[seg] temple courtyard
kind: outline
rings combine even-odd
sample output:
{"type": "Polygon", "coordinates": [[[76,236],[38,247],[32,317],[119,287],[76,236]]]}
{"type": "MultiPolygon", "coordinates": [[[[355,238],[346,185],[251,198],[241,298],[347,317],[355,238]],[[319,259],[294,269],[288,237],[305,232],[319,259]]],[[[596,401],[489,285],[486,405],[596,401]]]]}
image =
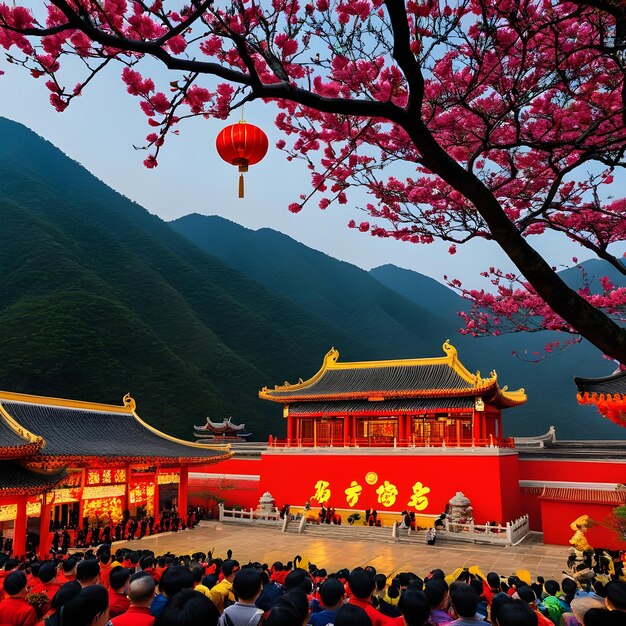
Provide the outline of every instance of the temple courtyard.
{"type": "MultiPolygon", "coordinates": [[[[226,558],[227,549],[233,550],[233,557],[241,563],[252,561],[271,563],[278,561],[286,562],[298,554],[330,572],[345,567],[350,569],[357,566],[372,565],[379,571],[388,575],[411,570],[422,577],[435,568],[441,568],[448,574],[457,568],[478,565],[485,574],[494,571],[507,576],[522,568],[528,570],[533,577],[540,575],[561,581],[566,564],[567,547],[541,544],[537,535],[532,535],[518,546],[510,547],[439,541],[433,546],[410,543],[375,543],[371,541],[347,540],[292,534],[284,534],[277,528],[225,524],[204,520],[194,530],[156,535],[139,540],[113,543],[113,548],[126,547],[135,550],[149,549],[158,555],[169,552],[178,555],[212,551],[215,557],[226,558]]],[[[353,531],[357,537],[360,529],[354,526],[353,531]]]]}

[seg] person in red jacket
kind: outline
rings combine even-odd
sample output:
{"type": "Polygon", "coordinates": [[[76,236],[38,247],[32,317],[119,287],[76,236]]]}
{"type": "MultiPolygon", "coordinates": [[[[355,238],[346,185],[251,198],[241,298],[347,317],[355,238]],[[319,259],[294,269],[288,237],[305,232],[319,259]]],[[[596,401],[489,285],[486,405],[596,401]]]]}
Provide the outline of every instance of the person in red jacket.
{"type": "Polygon", "coordinates": [[[372,606],[371,599],[376,587],[374,576],[362,568],[356,568],[349,574],[348,583],[352,594],[348,601],[349,603],[362,608],[367,614],[372,622],[372,626],[382,626],[388,623],[390,619],[372,606]]]}
{"type": "Polygon", "coordinates": [[[110,618],[116,617],[126,612],[130,606],[130,601],[127,596],[129,588],[130,577],[131,575],[128,569],[120,566],[116,566],[111,570],[110,574],[109,605],[110,618]]]}
{"type": "Polygon", "coordinates": [[[111,621],[112,626],[152,626],[155,620],[154,616],[150,615],[150,609],[155,593],[155,582],[152,576],[148,575],[137,576],[131,581],[129,590],[130,604],[130,608],[123,614],[113,618],[111,621]]]}
{"type": "Polygon", "coordinates": [[[51,607],[52,600],[61,586],[57,579],[57,564],[53,561],[46,561],[39,567],[38,574],[38,578],[32,586],[32,593],[36,594],[45,593],[48,599],[41,607],[41,615],[47,614],[51,607]]]}
{"type": "Polygon", "coordinates": [[[35,626],[39,621],[34,607],[24,600],[29,591],[26,574],[19,569],[8,574],[4,581],[4,585],[5,599],[0,602],[0,624],[11,626],[35,626]]]}

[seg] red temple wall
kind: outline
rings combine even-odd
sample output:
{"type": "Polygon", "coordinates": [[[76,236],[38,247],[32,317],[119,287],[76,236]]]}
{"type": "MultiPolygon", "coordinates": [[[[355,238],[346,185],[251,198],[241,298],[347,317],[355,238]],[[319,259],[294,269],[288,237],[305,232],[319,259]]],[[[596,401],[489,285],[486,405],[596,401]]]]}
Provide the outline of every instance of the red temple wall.
{"type": "MultiPolygon", "coordinates": [[[[614,505],[541,500],[541,507],[543,526],[543,537],[544,543],[565,545],[569,545],[569,539],[575,534],[569,525],[581,515],[586,514],[594,520],[602,522],[611,514],[614,505]]],[[[586,532],[586,539],[592,547],[603,547],[611,549],[626,549],[626,542],[620,541],[616,533],[610,529],[600,526],[594,526],[586,532]]]]}
{"type": "MultiPolygon", "coordinates": [[[[457,491],[461,491],[471,500],[477,522],[492,521],[504,522],[513,520],[524,512],[520,509],[519,478],[516,454],[503,455],[455,454],[415,455],[393,454],[374,455],[365,450],[360,454],[308,454],[265,453],[262,459],[260,491],[270,491],[279,507],[285,504],[302,505],[309,499],[313,507],[319,507],[319,501],[313,498],[321,487],[325,496],[329,490],[330,496],[325,504],[337,508],[353,508],[356,512],[371,508],[381,511],[412,510],[419,514],[439,515],[457,491]],[[389,500],[388,507],[379,501],[378,490],[386,481],[397,489],[397,496],[389,500]],[[427,502],[425,508],[417,508],[410,503],[418,481],[431,490],[426,494],[418,494],[418,498],[426,497],[427,502]],[[350,507],[345,490],[350,488],[354,480],[361,489],[357,501],[350,507]]],[[[423,506],[425,500],[419,500],[418,505],[423,506]]]]}
{"type": "Polygon", "coordinates": [[[534,531],[541,532],[542,528],[542,519],[541,504],[538,498],[538,494],[530,494],[521,492],[520,496],[521,502],[521,508],[523,512],[529,515],[529,524],[530,530],[534,531]]]}
{"type": "MultiPolygon", "coordinates": [[[[400,511],[408,506],[413,486],[418,480],[431,490],[427,495],[428,506],[418,513],[437,516],[457,490],[463,491],[473,503],[477,522],[490,521],[509,521],[525,513],[529,513],[531,530],[544,531],[544,542],[566,545],[573,533],[568,524],[584,513],[601,522],[611,513],[612,505],[540,501],[537,494],[520,493],[519,480],[577,483],[582,489],[587,482],[606,483],[626,482],[626,463],[606,461],[572,460],[518,460],[517,455],[493,456],[439,454],[434,455],[372,454],[363,449],[361,454],[339,452],[329,455],[317,452],[290,454],[264,454],[262,459],[232,459],[194,469],[190,473],[190,503],[203,504],[200,494],[204,491],[220,494],[228,506],[236,505],[254,509],[262,492],[270,491],[279,506],[286,503],[300,506],[314,495],[317,480],[326,480],[331,492],[330,504],[338,508],[348,508],[345,491],[355,479],[363,489],[353,508],[357,512],[371,507],[379,510],[400,511]],[[386,508],[378,500],[376,489],[385,480],[395,485],[399,492],[395,504],[386,508]],[[373,486],[365,482],[367,472],[376,472],[378,480],[373,486]],[[217,476],[212,478],[200,477],[202,473],[217,476]],[[261,477],[251,481],[250,476],[261,477]]],[[[615,537],[607,528],[595,527],[589,531],[590,545],[607,546],[615,544],[615,537]]]]}
{"type": "Polygon", "coordinates": [[[189,476],[189,504],[206,506],[207,499],[205,493],[216,495],[224,499],[226,506],[239,506],[243,508],[256,508],[261,494],[259,490],[259,477],[261,470],[261,459],[240,459],[232,458],[217,463],[191,468],[189,476]]]}

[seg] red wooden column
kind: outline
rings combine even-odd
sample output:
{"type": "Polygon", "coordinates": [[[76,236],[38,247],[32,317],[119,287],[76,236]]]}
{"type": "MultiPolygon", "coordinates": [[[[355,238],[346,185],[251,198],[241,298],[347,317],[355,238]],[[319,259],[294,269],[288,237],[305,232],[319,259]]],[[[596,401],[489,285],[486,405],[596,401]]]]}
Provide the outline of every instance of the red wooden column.
{"type": "Polygon", "coordinates": [[[81,469],[81,479],[79,501],[78,526],[81,528],[83,527],[84,515],[84,507],[83,490],[85,486],[86,482],[86,469],[81,469]]]}
{"type": "Polygon", "coordinates": [[[345,415],[343,419],[343,430],[344,446],[350,446],[350,441],[351,421],[349,415],[345,415]]]}
{"type": "Polygon", "coordinates": [[[480,430],[482,417],[481,416],[481,412],[474,410],[473,413],[473,423],[472,438],[476,441],[480,439],[480,430]]]}
{"type": "Polygon", "coordinates": [[[153,512],[154,519],[155,521],[155,525],[160,523],[159,512],[160,512],[159,501],[160,498],[159,493],[159,470],[157,466],[155,473],[154,480],[153,512]]]}
{"type": "Polygon", "coordinates": [[[50,544],[50,518],[51,504],[48,504],[48,495],[45,491],[41,496],[42,504],[41,502],[40,519],[40,538],[39,551],[41,558],[45,558],[45,555],[49,552],[50,544]]]}
{"type": "Polygon", "coordinates": [[[180,471],[180,479],[178,491],[178,511],[179,515],[182,519],[186,519],[187,513],[188,489],[188,466],[181,466],[180,471]]]}
{"type": "Polygon", "coordinates": [[[130,511],[130,500],[131,478],[131,467],[129,464],[126,468],[126,479],[125,502],[125,506],[124,510],[130,511]]]}
{"type": "Polygon", "coordinates": [[[398,444],[402,445],[406,445],[407,433],[407,414],[400,414],[398,417],[398,444]]]}
{"type": "Polygon", "coordinates": [[[17,514],[14,523],[13,552],[13,556],[17,558],[25,554],[27,527],[26,502],[26,496],[20,496],[17,500],[17,514]]]}

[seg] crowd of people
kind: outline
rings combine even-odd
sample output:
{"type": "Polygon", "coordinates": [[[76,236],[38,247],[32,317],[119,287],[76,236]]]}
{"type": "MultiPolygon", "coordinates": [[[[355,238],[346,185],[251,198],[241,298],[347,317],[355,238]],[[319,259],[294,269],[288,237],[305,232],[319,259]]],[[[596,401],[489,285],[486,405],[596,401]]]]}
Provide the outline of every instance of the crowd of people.
{"type": "Polygon", "coordinates": [[[523,573],[505,578],[494,572],[484,575],[478,568],[460,569],[447,575],[437,568],[423,578],[409,571],[390,577],[370,566],[328,572],[298,556],[288,563],[238,562],[229,549],[224,560],[202,552],[179,556],[119,548],[114,553],[108,543],[96,549],[41,561],[33,558],[18,560],[3,554],[0,560],[0,626],[258,626],[440,626],[474,626],[481,621],[496,626],[613,626],[626,624],[626,584],[618,574],[599,574],[582,582],[566,576],[562,581],[525,578],[523,573]]]}

